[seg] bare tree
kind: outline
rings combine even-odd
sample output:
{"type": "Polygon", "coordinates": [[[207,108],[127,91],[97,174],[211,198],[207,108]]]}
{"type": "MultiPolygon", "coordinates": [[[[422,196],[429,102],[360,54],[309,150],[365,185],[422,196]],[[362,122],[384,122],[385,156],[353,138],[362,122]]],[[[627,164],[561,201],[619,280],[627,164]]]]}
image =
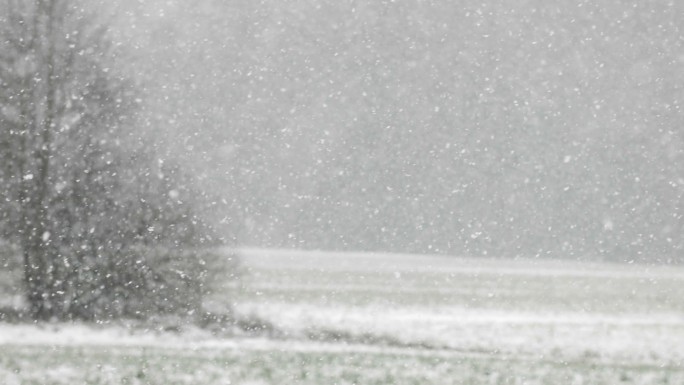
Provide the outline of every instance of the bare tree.
{"type": "Polygon", "coordinates": [[[181,249],[186,246],[197,246],[202,240],[203,224],[194,214],[191,194],[186,186],[175,186],[177,172],[165,172],[169,167],[156,161],[132,127],[139,98],[132,81],[117,70],[114,48],[107,36],[107,27],[73,0],[0,0],[0,155],[2,159],[0,177],[4,200],[0,204],[0,236],[17,243],[22,251],[27,304],[34,319],[100,318],[124,315],[141,315],[156,308],[163,312],[196,307],[200,270],[198,256],[181,249]],[[168,299],[172,290],[176,300],[168,299]]]}

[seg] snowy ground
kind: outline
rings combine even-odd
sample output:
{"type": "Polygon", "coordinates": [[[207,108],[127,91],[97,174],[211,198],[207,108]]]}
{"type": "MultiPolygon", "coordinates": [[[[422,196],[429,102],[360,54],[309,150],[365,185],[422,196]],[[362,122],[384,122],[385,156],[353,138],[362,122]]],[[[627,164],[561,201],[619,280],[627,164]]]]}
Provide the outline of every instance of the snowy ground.
{"type": "Polygon", "coordinates": [[[245,250],[242,257],[250,273],[237,306],[243,313],[256,313],[295,335],[317,334],[351,336],[373,335],[402,344],[410,344],[472,352],[494,352],[498,354],[563,359],[593,358],[613,362],[676,365],[684,361],[684,270],[677,268],[528,260],[509,261],[464,259],[402,255],[299,254],[261,250],[245,250]]]}
{"type": "Polygon", "coordinates": [[[218,309],[231,304],[242,314],[253,314],[272,322],[281,332],[276,339],[254,338],[217,339],[205,331],[187,327],[181,334],[111,326],[55,325],[0,325],[0,384],[172,384],[496,384],[684,384],[684,269],[680,268],[524,260],[487,260],[399,255],[323,253],[248,249],[240,251],[246,271],[240,286],[217,293],[210,305],[218,309]]]}

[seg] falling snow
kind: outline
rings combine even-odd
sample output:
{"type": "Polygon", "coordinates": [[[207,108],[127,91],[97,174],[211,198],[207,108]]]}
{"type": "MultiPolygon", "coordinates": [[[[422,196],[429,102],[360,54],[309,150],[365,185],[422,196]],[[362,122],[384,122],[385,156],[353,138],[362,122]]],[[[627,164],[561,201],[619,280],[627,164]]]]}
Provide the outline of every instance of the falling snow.
{"type": "Polygon", "coordinates": [[[439,383],[630,384],[684,383],[682,283],[684,255],[684,39],[681,4],[671,1],[597,3],[530,0],[511,3],[488,1],[248,1],[0,0],[0,383],[101,384],[439,383]]]}

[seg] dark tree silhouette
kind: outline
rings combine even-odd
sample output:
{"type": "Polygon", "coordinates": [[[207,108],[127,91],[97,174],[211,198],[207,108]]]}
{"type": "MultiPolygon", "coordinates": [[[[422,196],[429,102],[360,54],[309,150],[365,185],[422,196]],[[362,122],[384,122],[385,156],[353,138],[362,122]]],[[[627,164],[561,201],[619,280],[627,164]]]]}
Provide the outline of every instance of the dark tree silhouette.
{"type": "Polygon", "coordinates": [[[0,203],[0,236],[18,245],[22,252],[27,305],[34,319],[99,319],[125,315],[141,317],[155,311],[185,311],[198,307],[202,268],[197,253],[188,250],[201,245],[206,227],[196,216],[192,202],[197,193],[189,191],[189,184],[176,184],[182,171],[158,160],[135,129],[135,113],[141,102],[133,80],[117,68],[116,49],[109,39],[107,26],[74,2],[63,0],[0,0],[0,183],[3,199],[0,203]]]}

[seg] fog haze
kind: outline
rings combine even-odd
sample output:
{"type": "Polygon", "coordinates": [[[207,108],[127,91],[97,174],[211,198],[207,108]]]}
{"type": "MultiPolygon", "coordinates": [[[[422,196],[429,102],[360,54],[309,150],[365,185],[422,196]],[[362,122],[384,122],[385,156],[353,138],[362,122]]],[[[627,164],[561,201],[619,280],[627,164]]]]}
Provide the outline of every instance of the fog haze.
{"type": "Polygon", "coordinates": [[[682,261],[684,193],[683,155],[684,41],[681,3],[669,1],[623,2],[616,3],[525,1],[511,3],[463,1],[453,2],[425,1],[171,1],[121,2],[113,7],[114,28],[131,52],[129,61],[144,87],[146,102],[142,117],[169,157],[182,160],[200,177],[207,192],[207,211],[230,243],[249,246],[503,256],[546,257],[658,262],[682,261]]]}

